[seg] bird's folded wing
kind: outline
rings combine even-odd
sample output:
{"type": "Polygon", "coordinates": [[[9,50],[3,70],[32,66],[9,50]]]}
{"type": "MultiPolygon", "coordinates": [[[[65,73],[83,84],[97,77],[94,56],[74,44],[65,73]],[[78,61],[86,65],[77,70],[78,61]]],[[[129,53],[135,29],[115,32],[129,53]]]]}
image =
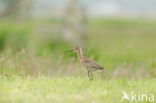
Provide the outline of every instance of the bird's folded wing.
{"type": "Polygon", "coordinates": [[[85,59],[83,62],[83,63],[86,67],[90,68],[103,69],[103,67],[102,67],[94,61],[89,59],[85,59]]]}

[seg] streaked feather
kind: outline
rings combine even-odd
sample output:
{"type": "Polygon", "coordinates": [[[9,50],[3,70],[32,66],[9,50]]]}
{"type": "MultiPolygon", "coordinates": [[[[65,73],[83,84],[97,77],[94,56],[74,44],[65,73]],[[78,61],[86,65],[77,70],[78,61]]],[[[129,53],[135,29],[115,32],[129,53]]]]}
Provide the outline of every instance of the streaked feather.
{"type": "Polygon", "coordinates": [[[100,70],[104,68],[98,64],[94,61],[90,59],[84,58],[81,60],[81,64],[89,70],[90,69],[95,69],[96,71],[96,69],[100,70]]]}

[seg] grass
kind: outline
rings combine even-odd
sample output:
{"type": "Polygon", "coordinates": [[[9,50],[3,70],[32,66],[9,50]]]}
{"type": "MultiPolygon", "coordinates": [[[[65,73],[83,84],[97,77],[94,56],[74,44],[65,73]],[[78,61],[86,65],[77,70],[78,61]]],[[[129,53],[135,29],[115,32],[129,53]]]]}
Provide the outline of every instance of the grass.
{"type": "MultiPolygon", "coordinates": [[[[133,20],[108,20],[89,20],[88,22],[87,29],[88,37],[86,41],[85,56],[92,58],[104,67],[105,71],[94,73],[94,81],[89,81],[85,73],[79,63],[74,53],[67,54],[66,51],[76,46],[61,40],[57,30],[53,30],[49,33],[45,30],[49,31],[46,26],[50,28],[54,26],[58,29],[61,24],[61,20],[31,21],[27,23],[15,23],[7,21],[3,21],[0,25],[0,103],[67,103],[117,103],[129,103],[129,101],[121,101],[122,95],[122,91],[124,91],[130,95],[133,90],[137,94],[146,93],[156,95],[156,47],[156,31],[155,27],[156,23],[155,21],[145,21],[141,20],[137,21],[133,20]]],[[[150,101],[144,101],[140,103],[147,103],[150,101]]]]}
{"type": "MultiPolygon", "coordinates": [[[[155,79],[151,79],[145,80],[146,79],[134,80],[130,80],[128,81],[123,79],[117,80],[104,80],[97,78],[93,81],[89,81],[88,78],[78,77],[77,78],[73,77],[54,77],[54,78],[39,76],[41,77],[33,78],[30,77],[24,78],[19,77],[15,76],[17,77],[7,78],[1,78],[0,87],[0,102],[3,103],[53,103],[51,102],[60,103],[67,103],[65,102],[72,103],[117,103],[115,102],[124,103],[129,103],[129,101],[125,100],[122,101],[121,99],[123,95],[122,96],[122,91],[124,91],[128,93],[129,96],[132,90],[133,91],[137,94],[138,94],[138,92],[142,93],[146,93],[147,95],[151,94],[156,95],[156,91],[154,91],[156,88],[156,81],[155,79]]],[[[143,103],[147,103],[145,102],[140,102],[143,103]]],[[[133,103],[137,103],[139,102],[135,102],[133,103]]]]}

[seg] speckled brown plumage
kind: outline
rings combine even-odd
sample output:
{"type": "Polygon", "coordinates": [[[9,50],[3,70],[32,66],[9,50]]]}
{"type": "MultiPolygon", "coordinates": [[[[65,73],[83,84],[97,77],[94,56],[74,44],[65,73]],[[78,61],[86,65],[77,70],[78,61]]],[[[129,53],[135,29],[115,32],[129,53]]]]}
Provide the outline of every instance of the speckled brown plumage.
{"type": "Polygon", "coordinates": [[[92,71],[101,70],[104,68],[98,64],[94,61],[90,59],[84,57],[83,54],[81,47],[77,47],[69,51],[74,52],[76,52],[78,56],[78,58],[81,64],[85,67],[88,72],[88,74],[89,78],[90,78],[92,71]]]}

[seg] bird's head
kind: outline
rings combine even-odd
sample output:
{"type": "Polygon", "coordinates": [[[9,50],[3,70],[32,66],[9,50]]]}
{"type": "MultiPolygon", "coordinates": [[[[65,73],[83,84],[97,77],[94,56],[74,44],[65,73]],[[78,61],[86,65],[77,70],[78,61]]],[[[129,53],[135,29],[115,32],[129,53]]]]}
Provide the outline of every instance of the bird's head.
{"type": "Polygon", "coordinates": [[[68,51],[71,52],[76,52],[80,51],[81,47],[79,46],[78,46],[73,49],[68,51]]]}

